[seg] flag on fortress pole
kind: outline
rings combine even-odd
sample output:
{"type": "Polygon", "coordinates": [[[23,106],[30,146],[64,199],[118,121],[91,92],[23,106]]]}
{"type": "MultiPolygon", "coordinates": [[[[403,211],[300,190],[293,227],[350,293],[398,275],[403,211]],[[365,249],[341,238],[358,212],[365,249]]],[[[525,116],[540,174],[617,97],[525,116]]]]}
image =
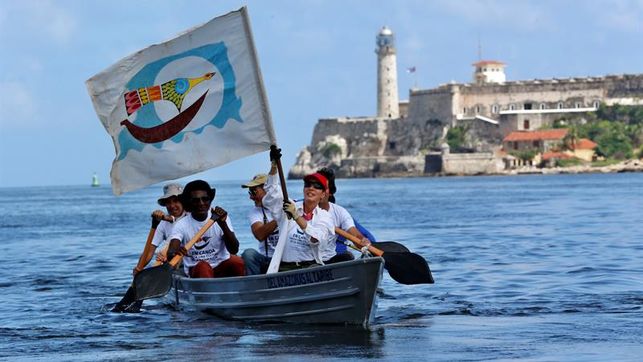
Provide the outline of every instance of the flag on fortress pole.
{"type": "Polygon", "coordinates": [[[416,72],[416,66],[412,66],[407,68],[407,73],[412,74],[413,74],[414,81],[414,85],[413,87],[414,89],[417,88],[417,75],[415,74],[416,72]]]}
{"type": "Polygon", "coordinates": [[[113,141],[116,153],[111,172],[111,181],[114,194],[118,195],[162,181],[183,177],[227,163],[268,149],[276,140],[252,37],[247,10],[243,8],[216,18],[175,38],[163,43],[150,46],[127,57],[89,79],[86,83],[97,115],[113,141]]]}

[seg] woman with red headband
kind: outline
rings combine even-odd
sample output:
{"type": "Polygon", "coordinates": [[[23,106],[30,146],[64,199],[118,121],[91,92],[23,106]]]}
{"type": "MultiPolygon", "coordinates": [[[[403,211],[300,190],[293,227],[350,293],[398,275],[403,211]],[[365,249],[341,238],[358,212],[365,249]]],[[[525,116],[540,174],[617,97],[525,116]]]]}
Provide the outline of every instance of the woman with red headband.
{"type": "Polygon", "coordinates": [[[263,204],[271,213],[274,219],[279,222],[285,215],[295,223],[289,223],[288,230],[279,230],[287,233],[287,244],[281,260],[279,271],[283,271],[304,268],[316,265],[323,265],[322,255],[326,258],[335,256],[334,227],[334,223],[330,214],[319,207],[319,203],[328,191],[328,180],[321,173],[314,173],[304,177],[304,200],[296,202],[292,200],[283,200],[276,163],[281,156],[280,149],[271,149],[270,157],[272,166],[264,188],[266,195],[263,200],[263,204]]]}

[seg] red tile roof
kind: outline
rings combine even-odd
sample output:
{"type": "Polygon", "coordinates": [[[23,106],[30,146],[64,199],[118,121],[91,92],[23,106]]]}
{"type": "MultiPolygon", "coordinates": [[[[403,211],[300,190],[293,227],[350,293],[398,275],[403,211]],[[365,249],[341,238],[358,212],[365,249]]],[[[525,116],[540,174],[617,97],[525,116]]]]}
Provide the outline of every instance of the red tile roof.
{"type": "Polygon", "coordinates": [[[597,147],[596,143],[588,139],[583,138],[581,139],[580,139],[574,144],[573,149],[582,150],[584,149],[588,150],[592,150],[597,147]]]}
{"type": "Polygon", "coordinates": [[[553,129],[534,131],[516,131],[512,132],[504,138],[503,142],[512,141],[525,141],[548,140],[562,140],[567,134],[569,130],[562,128],[560,129],[553,129]]]}
{"type": "Polygon", "coordinates": [[[477,66],[494,65],[505,65],[505,63],[499,61],[491,60],[481,60],[477,62],[472,64],[473,66],[477,66]]]}
{"type": "Polygon", "coordinates": [[[565,153],[559,152],[547,152],[542,155],[542,160],[545,161],[546,161],[553,158],[560,159],[568,159],[573,157],[565,153]]]}

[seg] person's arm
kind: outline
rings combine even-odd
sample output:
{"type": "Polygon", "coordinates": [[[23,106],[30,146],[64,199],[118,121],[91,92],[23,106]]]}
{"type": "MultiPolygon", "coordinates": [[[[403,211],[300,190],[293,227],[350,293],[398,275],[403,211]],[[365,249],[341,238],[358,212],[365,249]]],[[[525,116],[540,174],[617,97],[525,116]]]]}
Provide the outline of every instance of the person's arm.
{"type": "Polygon", "coordinates": [[[181,246],[181,243],[179,239],[174,238],[170,241],[167,253],[167,259],[171,261],[173,257],[179,254],[182,255],[187,255],[187,252],[184,247],[181,246]]]}
{"type": "Polygon", "coordinates": [[[133,275],[135,275],[139,272],[149,263],[153,256],[156,249],[156,246],[152,244],[149,248],[146,249],[144,253],[143,252],[139,258],[139,261],[133,270],[133,275]],[[140,268],[139,269],[138,265],[142,265],[144,267],[140,268]]]}
{"type": "Polygon", "coordinates": [[[360,242],[361,245],[358,246],[362,247],[367,246],[371,244],[370,240],[363,235],[355,226],[353,226],[347,230],[348,233],[358,238],[359,238],[360,242]]]}
{"type": "Polygon", "coordinates": [[[212,211],[220,217],[217,220],[217,224],[221,229],[223,233],[222,238],[225,244],[227,250],[232,254],[236,255],[239,250],[239,242],[235,234],[229,227],[227,221],[227,211],[218,206],[212,211]]]}
{"type": "Polygon", "coordinates": [[[251,230],[255,238],[259,241],[263,241],[267,239],[274,231],[278,227],[277,221],[273,220],[265,224],[259,221],[252,224],[251,226],[251,230]]]}

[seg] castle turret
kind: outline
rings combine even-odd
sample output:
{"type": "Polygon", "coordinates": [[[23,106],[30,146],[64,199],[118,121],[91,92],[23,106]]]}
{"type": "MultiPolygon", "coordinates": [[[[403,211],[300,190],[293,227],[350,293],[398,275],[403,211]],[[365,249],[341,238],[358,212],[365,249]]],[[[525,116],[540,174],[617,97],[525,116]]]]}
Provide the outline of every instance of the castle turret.
{"type": "Polygon", "coordinates": [[[399,104],[397,80],[397,71],[396,58],[395,39],[393,33],[388,27],[384,26],[380,31],[376,38],[378,62],[377,83],[377,117],[399,118],[399,104]]]}
{"type": "Polygon", "coordinates": [[[472,64],[475,68],[473,79],[473,82],[477,84],[494,83],[504,83],[506,79],[504,71],[505,65],[506,64],[498,61],[490,60],[482,60],[472,64]]]}

